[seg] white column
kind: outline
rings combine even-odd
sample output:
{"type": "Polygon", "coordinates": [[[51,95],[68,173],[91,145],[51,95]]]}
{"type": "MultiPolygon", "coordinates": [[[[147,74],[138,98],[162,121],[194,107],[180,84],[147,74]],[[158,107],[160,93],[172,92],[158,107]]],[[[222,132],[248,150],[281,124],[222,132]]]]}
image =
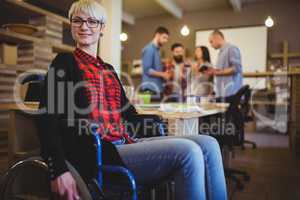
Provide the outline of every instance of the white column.
{"type": "Polygon", "coordinates": [[[118,74],[120,74],[121,70],[121,43],[120,38],[122,22],[122,0],[101,0],[100,2],[101,4],[105,9],[107,13],[107,19],[106,26],[104,31],[104,35],[100,41],[100,57],[106,62],[112,64],[118,74]]]}

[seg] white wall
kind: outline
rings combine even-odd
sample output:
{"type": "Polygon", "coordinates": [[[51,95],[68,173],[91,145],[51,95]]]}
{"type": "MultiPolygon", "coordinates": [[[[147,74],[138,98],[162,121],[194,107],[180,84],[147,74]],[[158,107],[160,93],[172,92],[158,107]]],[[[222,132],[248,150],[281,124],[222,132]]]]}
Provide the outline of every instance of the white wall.
{"type": "Polygon", "coordinates": [[[122,0],[102,0],[100,3],[105,9],[107,13],[107,17],[108,17],[104,33],[104,35],[100,41],[100,55],[102,59],[106,62],[112,64],[118,74],[120,74],[121,66],[121,43],[120,38],[122,22],[122,0]]]}
{"type": "MultiPolygon", "coordinates": [[[[241,50],[243,72],[262,72],[266,71],[267,59],[267,28],[264,26],[254,26],[250,27],[232,28],[223,29],[219,29],[223,32],[226,41],[237,46],[241,50]]],[[[200,45],[204,45],[208,47],[211,55],[212,63],[215,64],[218,56],[218,50],[213,49],[209,43],[209,36],[213,30],[206,30],[202,31],[196,31],[196,46],[200,45]]],[[[266,88],[266,83],[265,78],[244,78],[244,84],[249,84],[253,88],[266,88]]]]}

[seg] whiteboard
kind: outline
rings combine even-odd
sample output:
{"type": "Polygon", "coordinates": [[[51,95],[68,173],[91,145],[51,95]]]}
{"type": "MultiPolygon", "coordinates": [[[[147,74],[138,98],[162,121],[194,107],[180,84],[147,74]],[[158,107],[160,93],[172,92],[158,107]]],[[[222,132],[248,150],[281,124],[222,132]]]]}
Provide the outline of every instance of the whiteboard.
{"type": "MultiPolygon", "coordinates": [[[[263,26],[250,26],[252,27],[229,28],[220,29],[224,35],[226,41],[232,44],[237,46],[241,52],[243,72],[262,72],[266,71],[267,59],[267,27],[263,26]]],[[[215,66],[218,55],[218,50],[213,49],[209,43],[209,37],[213,30],[213,29],[210,30],[196,31],[196,46],[203,45],[208,47],[211,55],[212,64],[215,66]]],[[[243,84],[248,84],[254,89],[259,89],[266,88],[266,78],[243,78],[243,84]]]]}

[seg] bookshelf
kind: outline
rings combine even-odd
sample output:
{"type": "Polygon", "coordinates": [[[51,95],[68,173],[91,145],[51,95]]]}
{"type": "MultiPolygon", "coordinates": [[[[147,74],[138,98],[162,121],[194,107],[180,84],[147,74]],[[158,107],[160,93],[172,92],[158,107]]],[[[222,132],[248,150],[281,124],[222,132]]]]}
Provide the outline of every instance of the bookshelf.
{"type": "Polygon", "coordinates": [[[18,0],[4,0],[5,7],[12,10],[16,11],[20,11],[21,8],[21,12],[26,14],[27,16],[30,15],[35,15],[48,16],[57,20],[61,21],[65,24],[69,25],[70,23],[70,21],[66,18],[53,13],[46,10],[33,5],[24,1],[18,0]]]}
{"type": "Polygon", "coordinates": [[[70,22],[67,18],[51,12],[47,10],[31,4],[25,1],[19,0],[2,0],[0,10],[0,27],[4,24],[9,23],[18,23],[33,24],[31,25],[42,27],[42,35],[27,35],[0,28],[0,42],[16,46],[18,50],[17,61],[17,65],[12,65],[0,63],[0,129],[0,156],[7,156],[7,137],[9,130],[9,110],[11,109],[11,105],[15,105],[13,94],[13,88],[18,75],[30,69],[36,69],[47,70],[52,60],[57,53],[64,52],[71,52],[76,48],[72,45],[64,42],[64,38],[71,36],[64,33],[70,30],[70,22]]]}
{"type": "MultiPolygon", "coordinates": [[[[290,120],[289,125],[290,143],[293,150],[298,154],[300,154],[300,105],[300,76],[293,76],[291,79],[291,88],[290,92],[291,96],[290,105],[290,120]]],[[[292,71],[296,72],[300,72],[300,67],[294,67],[293,66],[292,71]]]]}

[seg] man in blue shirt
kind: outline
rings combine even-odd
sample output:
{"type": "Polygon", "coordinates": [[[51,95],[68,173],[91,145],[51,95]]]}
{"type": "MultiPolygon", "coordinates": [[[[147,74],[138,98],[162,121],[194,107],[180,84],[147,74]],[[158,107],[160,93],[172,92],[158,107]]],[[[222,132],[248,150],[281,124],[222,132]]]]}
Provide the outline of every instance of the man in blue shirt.
{"type": "Polygon", "coordinates": [[[141,87],[142,91],[149,92],[154,95],[160,95],[163,91],[163,80],[167,81],[171,78],[171,74],[163,71],[163,67],[161,62],[160,53],[160,47],[162,47],[168,40],[169,35],[169,31],[164,27],[158,27],[155,32],[155,33],[154,37],[152,41],[146,45],[142,51],[142,58],[143,70],[142,83],[141,87]]]}
{"type": "Polygon", "coordinates": [[[214,85],[216,97],[227,97],[235,94],[242,86],[242,82],[243,76],[242,71],[241,56],[239,48],[225,41],[223,33],[219,30],[215,30],[210,36],[209,41],[212,47],[219,50],[218,58],[216,65],[216,69],[211,70],[210,73],[215,76],[214,79],[214,85]]]}

